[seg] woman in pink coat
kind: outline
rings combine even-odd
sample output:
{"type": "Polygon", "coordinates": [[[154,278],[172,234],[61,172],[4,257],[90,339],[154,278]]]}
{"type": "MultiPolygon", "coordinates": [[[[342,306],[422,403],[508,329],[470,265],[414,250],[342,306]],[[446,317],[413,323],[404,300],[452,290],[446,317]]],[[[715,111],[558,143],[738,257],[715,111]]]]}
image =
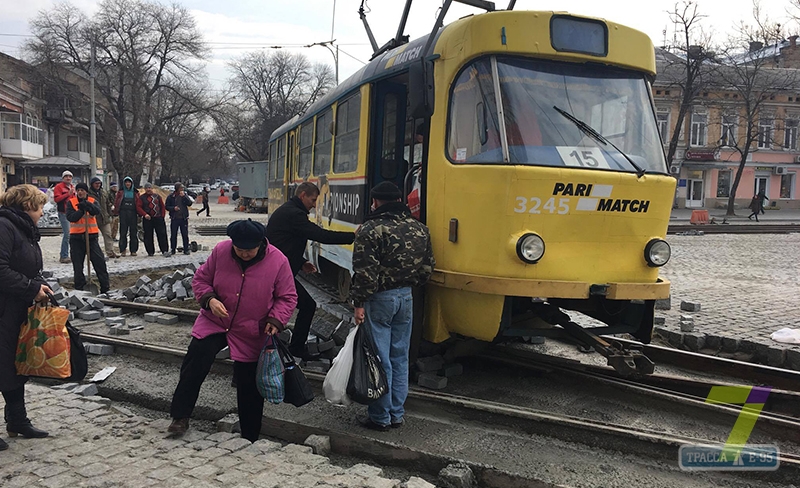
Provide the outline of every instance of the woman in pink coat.
{"type": "Polygon", "coordinates": [[[264,238],[265,226],[249,219],[233,222],[227,227],[227,234],[232,240],[219,243],[214,249],[206,262],[197,270],[192,283],[193,292],[202,309],[192,328],[192,338],[181,368],[179,382],[172,399],[171,410],[172,421],[168,431],[179,435],[185,433],[202,384],[211,368],[217,353],[227,345],[234,363],[234,377],[237,387],[237,399],[242,437],[254,442],[259,438],[264,402],[256,387],[256,372],[259,355],[268,335],[273,335],[283,330],[291,316],[297,301],[293,275],[287,258],[264,238]]]}

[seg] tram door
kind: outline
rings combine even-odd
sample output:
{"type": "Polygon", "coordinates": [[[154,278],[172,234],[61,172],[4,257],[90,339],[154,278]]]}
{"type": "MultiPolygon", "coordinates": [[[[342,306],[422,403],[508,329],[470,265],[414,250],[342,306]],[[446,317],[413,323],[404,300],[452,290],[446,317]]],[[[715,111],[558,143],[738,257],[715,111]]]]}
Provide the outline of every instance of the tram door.
{"type": "MultiPolygon", "coordinates": [[[[403,188],[403,182],[407,168],[407,163],[404,158],[404,148],[406,117],[406,85],[389,81],[376,83],[372,117],[372,132],[370,140],[369,160],[371,165],[368,169],[368,183],[367,193],[374,186],[383,181],[393,181],[399,188],[403,188]]],[[[370,205],[365,205],[367,213],[370,205]]]]}

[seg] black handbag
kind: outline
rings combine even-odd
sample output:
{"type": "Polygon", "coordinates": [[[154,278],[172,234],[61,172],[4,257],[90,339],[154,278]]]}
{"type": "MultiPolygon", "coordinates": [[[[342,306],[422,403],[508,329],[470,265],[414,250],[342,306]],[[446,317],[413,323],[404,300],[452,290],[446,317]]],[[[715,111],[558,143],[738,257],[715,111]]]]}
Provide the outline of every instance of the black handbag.
{"type": "Polygon", "coordinates": [[[276,337],[277,350],[284,364],[284,403],[289,403],[297,407],[300,407],[310,402],[314,399],[314,393],[309,383],[302,370],[296,363],[295,359],[281,339],[276,337]]]}
{"type": "Polygon", "coordinates": [[[378,353],[371,330],[368,324],[362,323],[359,327],[354,340],[353,363],[346,391],[349,397],[355,402],[368,405],[388,393],[388,380],[378,353]]]}
{"type": "MultiPolygon", "coordinates": [[[[66,327],[70,341],[70,357],[71,373],[69,377],[62,380],[77,382],[82,381],[86,376],[88,372],[88,360],[86,350],[81,338],[81,334],[79,330],[73,326],[67,320],[66,327]]],[[[57,307],[60,306],[55,298],[52,294],[48,293],[48,296],[52,304],[57,307]]]]}

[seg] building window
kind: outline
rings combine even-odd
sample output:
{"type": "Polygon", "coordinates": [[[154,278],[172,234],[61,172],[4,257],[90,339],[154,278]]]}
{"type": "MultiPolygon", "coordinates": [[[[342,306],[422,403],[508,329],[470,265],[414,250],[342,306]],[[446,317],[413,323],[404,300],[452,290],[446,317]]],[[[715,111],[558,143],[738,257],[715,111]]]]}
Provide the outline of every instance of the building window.
{"type": "Polygon", "coordinates": [[[794,193],[795,179],[796,173],[790,173],[781,176],[780,195],[780,199],[790,199],[794,198],[794,193]]]}
{"type": "Polygon", "coordinates": [[[666,142],[669,137],[669,126],[670,116],[669,109],[665,109],[659,108],[656,113],[657,119],[658,129],[661,136],[662,142],[666,142]]]}
{"type": "Polygon", "coordinates": [[[726,197],[726,198],[730,196],[731,177],[732,171],[730,170],[720,170],[718,174],[717,189],[717,197],[726,197]]]}
{"type": "Polygon", "coordinates": [[[785,122],[784,139],[784,143],[783,148],[790,150],[797,150],[798,123],[799,121],[796,119],[787,119],[785,122]]]}
{"type": "Polygon", "coordinates": [[[771,147],[772,143],[773,119],[770,117],[762,117],[759,121],[758,148],[767,149],[771,147]]]}
{"type": "Polygon", "coordinates": [[[736,133],[737,119],[735,115],[726,114],[722,116],[721,123],[721,129],[720,146],[736,146],[736,138],[735,140],[736,133]]]}
{"type": "Polygon", "coordinates": [[[67,139],[67,150],[77,152],[79,149],[79,138],[76,136],[68,136],[67,139]]]}
{"type": "Polygon", "coordinates": [[[693,113],[691,119],[691,127],[690,146],[706,146],[707,124],[707,113],[693,113]]]}
{"type": "Polygon", "coordinates": [[[336,115],[336,134],[334,152],[333,169],[334,173],[343,173],[355,171],[357,167],[361,98],[360,93],[358,93],[344,102],[338,104],[336,115]]]}
{"type": "Polygon", "coordinates": [[[331,161],[332,129],[331,125],[333,118],[331,109],[327,109],[324,113],[317,116],[316,121],[316,127],[314,151],[313,173],[316,175],[325,175],[329,173],[331,168],[331,161]]]}
{"type": "Polygon", "coordinates": [[[12,113],[4,113],[0,114],[0,121],[2,124],[2,139],[8,139],[21,140],[37,144],[43,144],[43,133],[39,119],[29,114],[12,113]]]}

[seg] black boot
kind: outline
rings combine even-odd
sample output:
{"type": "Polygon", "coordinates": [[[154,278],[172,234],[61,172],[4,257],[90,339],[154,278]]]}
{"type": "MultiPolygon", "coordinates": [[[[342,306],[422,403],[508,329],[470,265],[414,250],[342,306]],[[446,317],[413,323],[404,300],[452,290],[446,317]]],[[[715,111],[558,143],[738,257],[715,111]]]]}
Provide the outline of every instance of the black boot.
{"type": "Polygon", "coordinates": [[[4,416],[7,426],[7,431],[10,437],[15,437],[19,435],[29,438],[41,438],[49,436],[48,432],[33,427],[27,416],[24,399],[24,386],[18,389],[8,392],[2,392],[6,402],[4,412],[4,416]]]}
{"type": "Polygon", "coordinates": [[[9,446],[8,445],[6,442],[1,439],[0,440],[0,451],[2,451],[7,450],[9,446]]]}

